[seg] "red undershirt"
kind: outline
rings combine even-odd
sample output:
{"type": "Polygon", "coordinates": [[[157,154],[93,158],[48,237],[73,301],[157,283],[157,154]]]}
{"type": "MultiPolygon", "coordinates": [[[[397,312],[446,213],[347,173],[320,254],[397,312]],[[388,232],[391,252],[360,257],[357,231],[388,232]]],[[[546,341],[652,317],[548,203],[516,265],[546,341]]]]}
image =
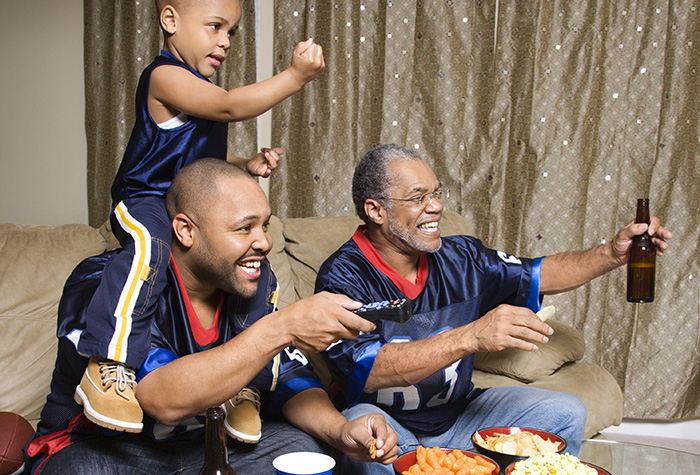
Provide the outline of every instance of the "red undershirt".
{"type": "Polygon", "coordinates": [[[352,237],[353,241],[357,244],[360,250],[373,266],[391,280],[405,296],[412,300],[416,298],[423,289],[426,281],[428,270],[428,264],[426,254],[420,254],[418,262],[418,270],[415,284],[410,281],[393,269],[390,265],[385,262],[364,234],[366,228],[364,225],[360,225],[352,237]]]}
{"type": "Polygon", "coordinates": [[[212,325],[209,329],[205,329],[201,324],[192,305],[180,273],[175,261],[171,255],[171,264],[179,286],[183,299],[186,308],[188,320],[190,324],[195,341],[202,346],[208,345],[216,341],[219,336],[218,320],[225,296],[223,292],[220,292],[220,299],[216,309],[214,321],[212,325]]]}

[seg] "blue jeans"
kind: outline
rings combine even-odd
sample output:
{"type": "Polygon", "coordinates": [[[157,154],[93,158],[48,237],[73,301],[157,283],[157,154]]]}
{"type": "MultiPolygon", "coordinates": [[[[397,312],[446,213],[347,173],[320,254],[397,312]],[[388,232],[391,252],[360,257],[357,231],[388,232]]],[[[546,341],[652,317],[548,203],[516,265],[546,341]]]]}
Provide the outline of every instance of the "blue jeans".
{"type": "MultiPolygon", "coordinates": [[[[415,450],[418,446],[468,449],[472,447],[471,436],[478,429],[497,426],[517,426],[530,427],[555,433],[565,438],[582,438],[586,419],[586,408],[579,399],[570,394],[527,387],[501,387],[488,389],[469,404],[467,408],[447,431],[437,435],[414,433],[399,424],[396,420],[374,405],[368,404],[359,404],[344,411],[344,414],[350,421],[362,415],[378,412],[382,413],[398,435],[398,445],[399,455],[415,450]]],[[[362,475],[394,475],[393,467],[372,463],[362,463],[344,456],[341,465],[343,474],[362,475]]]]}
{"type": "MultiPolygon", "coordinates": [[[[99,437],[79,442],[65,448],[51,457],[42,468],[40,475],[56,474],[61,475],[136,475],[197,474],[203,465],[205,448],[203,441],[180,447],[166,447],[142,436],[128,435],[111,437],[99,437]]],[[[279,422],[264,422],[262,439],[256,444],[245,444],[228,440],[229,463],[234,469],[237,475],[253,475],[276,474],[271,462],[275,457],[289,452],[304,451],[327,453],[338,460],[339,456],[336,451],[303,432],[285,423],[279,422]]]]}

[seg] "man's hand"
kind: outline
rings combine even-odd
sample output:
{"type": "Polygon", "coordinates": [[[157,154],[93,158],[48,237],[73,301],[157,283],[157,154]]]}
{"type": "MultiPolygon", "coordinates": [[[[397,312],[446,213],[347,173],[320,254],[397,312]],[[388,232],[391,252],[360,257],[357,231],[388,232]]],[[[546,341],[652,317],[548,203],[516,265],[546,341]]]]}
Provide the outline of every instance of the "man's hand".
{"type": "Polygon", "coordinates": [[[280,332],[286,332],[290,339],[289,344],[305,351],[318,352],[326,350],[330,345],[341,339],[354,339],[358,337],[360,332],[369,332],[375,329],[376,325],[350,311],[361,307],[362,304],[342,295],[322,292],[298,301],[270,315],[278,319],[280,332]]]}
{"type": "Polygon", "coordinates": [[[369,414],[348,422],[341,427],[341,437],[339,449],[349,456],[357,460],[368,462],[379,462],[386,465],[392,463],[397,459],[398,449],[396,444],[398,439],[397,435],[381,414],[369,414]],[[371,458],[369,449],[373,439],[376,439],[376,458],[371,458]]]}
{"type": "Polygon", "coordinates": [[[546,343],[548,340],[547,335],[553,334],[553,329],[537,317],[535,313],[527,308],[502,304],[475,321],[463,327],[473,342],[475,352],[491,352],[498,351],[508,348],[515,348],[527,351],[533,351],[538,349],[535,343],[546,343]]]}
{"type": "Polygon", "coordinates": [[[660,220],[655,216],[651,216],[649,225],[642,223],[637,225],[633,221],[629,223],[618,232],[613,239],[612,244],[612,250],[614,258],[622,265],[626,264],[628,259],[628,254],[631,247],[634,236],[643,234],[647,230],[656,248],[656,252],[658,256],[662,256],[664,252],[668,247],[667,239],[671,239],[673,236],[671,232],[660,226],[660,220]]]}
{"type": "Polygon", "coordinates": [[[297,79],[302,86],[319,76],[324,69],[325,65],[322,48],[320,45],[314,43],[312,37],[297,44],[293,52],[290,69],[294,74],[297,79]]]}
{"type": "Polygon", "coordinates": [[[280,156],[284,154],[284,149],[277,147],[272,148],[262,148],[261,151],[245,163],[245,168],[250,174],[264,178],[269,177],[271,173],[277,166],[280,159],[280,156]]]}

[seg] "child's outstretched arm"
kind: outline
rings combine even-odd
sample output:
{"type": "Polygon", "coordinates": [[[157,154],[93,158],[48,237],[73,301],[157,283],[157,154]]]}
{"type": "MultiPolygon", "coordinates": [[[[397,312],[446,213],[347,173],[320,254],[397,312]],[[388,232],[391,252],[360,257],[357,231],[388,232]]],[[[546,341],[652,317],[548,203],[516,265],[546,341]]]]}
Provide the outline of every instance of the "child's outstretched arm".
{"type": "Polygon", "coordinates": [[[227,155],[227,161],[232,163],[247,171],[254,176],[259,176],[265,178],[269,177],[271,173],[277,166],[280,156],[284,154],[284,149],[277,147],[272,148],[262,148],[260,152],[250,159],[239,157],[229,153],[227,155]]]}
{"type": "Polygon", "coordinates": [[[149,90],[149,109],[156,122],[159,115],[173,116],[180,112],[199,117],[222,122],[230,122],[246,120],[258,116],[301,89],[305,84],[318,77],[325,67],[322,48],[310,38],[297,44],[294,50],[290,67],[274,76],[266,80],[227,91],[211,83],[201,80],[188,71],[177,66],[167,65],[160,66],[152,72],[149,90]]]}

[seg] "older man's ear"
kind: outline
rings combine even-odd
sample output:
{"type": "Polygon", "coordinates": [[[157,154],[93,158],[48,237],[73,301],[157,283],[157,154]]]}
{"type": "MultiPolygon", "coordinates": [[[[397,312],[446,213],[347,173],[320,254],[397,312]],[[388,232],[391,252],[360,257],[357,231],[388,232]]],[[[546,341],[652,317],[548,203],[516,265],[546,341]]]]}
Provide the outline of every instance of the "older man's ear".
{"type": "Polygon", "coordinates": [[[381,226],[385,222],[386,216],[386,210],[382,204],[376,200],[372,199],[367,199],[365,202],[364,209],[368,219],[377,225],[381,226]]]}

